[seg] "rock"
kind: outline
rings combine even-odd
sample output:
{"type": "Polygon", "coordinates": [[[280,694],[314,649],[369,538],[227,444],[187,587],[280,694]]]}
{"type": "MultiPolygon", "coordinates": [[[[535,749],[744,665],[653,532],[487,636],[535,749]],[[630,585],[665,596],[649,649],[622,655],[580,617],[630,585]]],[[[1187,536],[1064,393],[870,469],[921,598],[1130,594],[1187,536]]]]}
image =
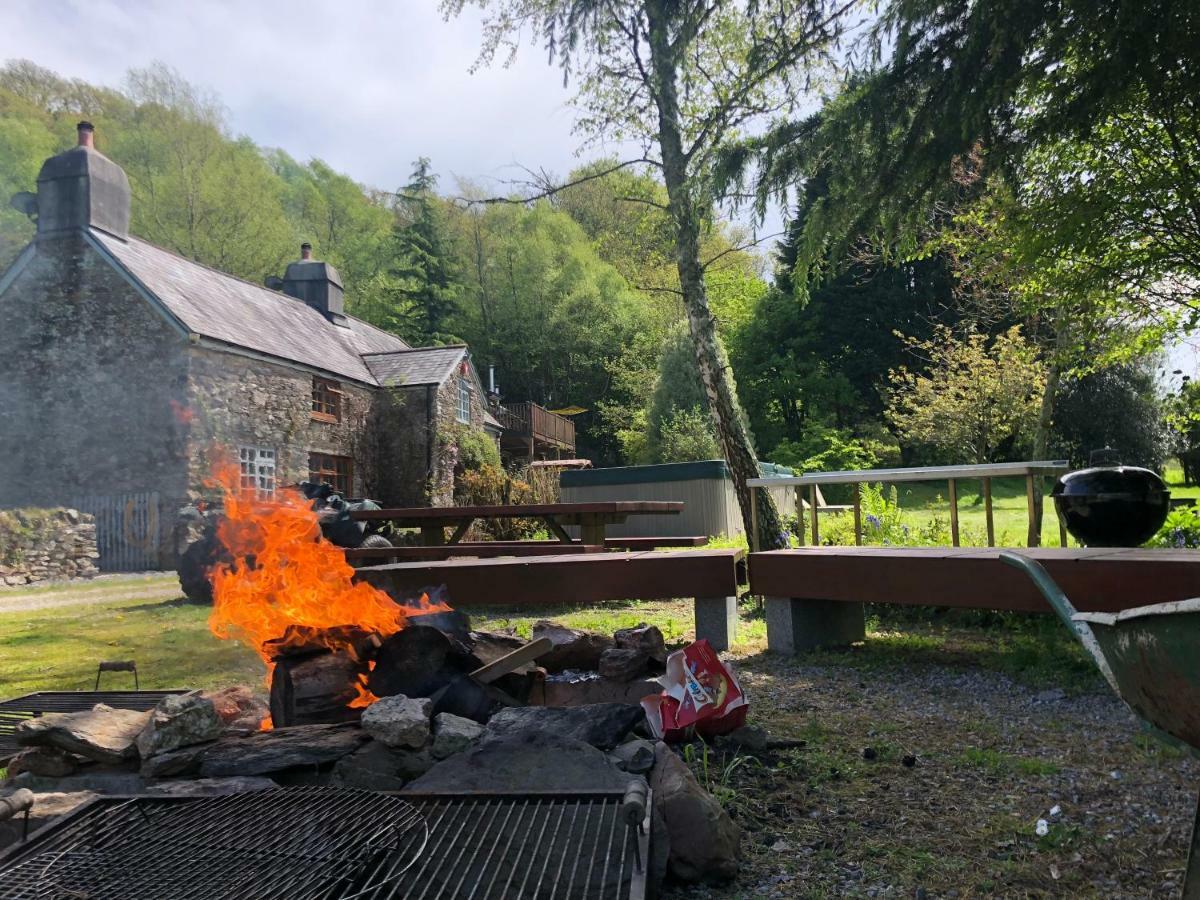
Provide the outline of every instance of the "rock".
{"type": "Polygon", "coordinates": [[[136,742],[139,755],[145,760],[159,753],[175,750],[182,747],[214,740],[221,735],[223,725],[212,701],[202,696],[198,690],[185,694],[169,695],[161,700],[151,712],[150,718],[138,736],[136,742]]]}
{"type": "Polygon", "coordinates": [[[391,747],[420,749],[428,743],[430,735],[430,718],[433,704],[429,698],[411,698],[400,694],[379,699],[370,705],[362,714],[361,723],[363,729],[372,737],[391,747]]]}
{"type": "MultiPolygon", "coordinates": [[[[55,792],[37,793],[29,817],[28,830],[31,835],[38,829],[69,813],[78,807],[97,798],[97,793],[87,791],[73,792],[55,792]]],[[[0,850],[22,840],[25,826],[23,814],[11,819],[0,821],[0,850]]]]}
{"type": "Polygon", "coordinates": [[[409,781],[424,774],[436,763],[429,749],[415,750],[392,749],[377,741],[371,741],[355,752],[339,760],[334,769],[334,781],[346,787],[380,791],[398,791],[409,781]]]}
{"type": "Polygon", "coordinates": [[[144,778],[165,778],[193,774],[199,770],[200,762],[211,744],[199,744],[156,755],[142,762],[140,773],[144,778]]]}
{"type": "Polygon", "coordinates": [[[7,776],[13,777],[24,772],[37,776],[60,777],[71,775],[77,770],[81,758],[54,747],[34,747],[18,753],[7,762],[7,776]]]}
{"type": "Polygon", "coordinates": [[[660,665],[665,665],[667,654],[664,637],[657,626],[642,623],[633,628],[621,629],[613,633],[616,648],[637,650],[645,654],[660,665]]]}
{"type": "Polygon", "coordinates": [[[651,660],[649,656],[640,650],[615,648],[604,651],[601,655],[598,666],[600,675],[604,677],[619,681],[627,682],[643,676],[648,672],[651,660]]]}
{"type": "Polygon", "coordinates": [[[269,714],[269,708],[266,702],[256,695],[248,685],[237,685],[224,688],[218,691],[203,692],[202,696],[211,701],[225,729],[251,732],[260,730],[263,721],[269,714]]]}
{"type": "Polygon", "coordinates": [[[25,787],[37,793],[46,792],[91,792],[101,794],[136,794],[142,790],[145,783],[141,775],[124,766],[114,767],[94,765],[81,767],[77,774],[61,777],[38,776],[27,772],[16,776],[7,783],[14,787],[25,787]]]}
{"type": "Polygon", "coordinates": [[[103,763],[116,763],[136,757],[136,738],[149,719],[151,713],[113,708],[103,704],[97,704],[93,709],[74,713],[49,713],[20,722],[15,731],[17,742],[24,746],[53,746],[103,763]]]}
{"type": "Polygon", "coordinates": [[[360,729],[341,725],[316,724],[275,729],[243,737],[224,737],[207,748],[201,759],[199,771],[204,778],[237,775],[262,775],[297,766],[316,766],[333,762],[351,753],[370,737],[360,729]]]}
{"type": "Polygon", "coordinates": [[[145,794],[175,796],[211,796],[271,789],[278,787],[277,783],[266,777],[231,776],[227,777],[169,780],[149,785],[143,790],[145,794]]]}
{"type": "Polygon", "coordinates": [[[685,764],[663,742],[655,745],[655,765],[649,778],[653,796],[653,818],[664,823],[669,840],[668,871],[673,877],[686,882],[713,881],[726,881],[736,876],[740,855],[740,830],[713,796],[704,791],[685,764]]]}
{"type": "Polygon", "coordinates": [[[772,743],[771,735],[763,727],[756,725],[744,725],[727,734],[714,738],[714,745],[723,749],[745,750],[755,752],[759,752],[769,749],[772,743]]]}
{"type": "Polygon", "coordinates": [[[544,705],[550,707],[571,707],[591,704],[612,702],[637,705],[643,697],[660,694],[662,686],[655,678],[645,677],[629,682],[625,682],[600,677],[597,672],[585,673],[566,672],[548,677],[544,683],[544,705]]]}
{"type": "Polygon", "coordinates": [[[625,790],[631,777],[617,768],[604,753],[584,742],[560,734],[529,731],[497,737],[487,737],[465,752],[454,755],[434,765],[429,771],[406,786],[407,792],[468,791],[518,792],[546,791],[625,790]]]}
{"type": "MultiPolygon", "coordinates": [[[[482,667],[523,646],[527,643],[514,634],[508,634],[500,632],[485,632],[471,631],[469,635],[471,661],[475,668],[482,667]]],[[[513,671],[523,674],[532,670],[538,663],[527,663],[513,671]]]]}
{"type": "Polygon", "coordinates": [[[582,741],[602,750],[612,750],[645,718],[641,707],[617,703],[605,703],[570,708],[514,707],[502,709],[490,718],[487,728],[489,735],[498,737],[530,733],[559,735],[582,741]]]}
{"type": "Polygon", "coordinates": [[[483,726],[469,719],[447,713],[440,713],[433,719],[433,735],[432,754],[437,759],[443,759],[454,754],[467,750],[486,731],[483,726]]]}
{"type": "Polygon", "coordinates": [[[555,646],[552,650],[538,658],[537,663],[549,672],[557,673],[569,669],[597,669],[601,653],[614,646],[612,639],[606,636],[568,628],[549,621],[540,621],[533,626],[532,639],[549,638],[555,646]]]}
{"type": "Polygon", "coordinates": [[[614,749],[610,755],[616,760],[620,768],[631,774],[646,774],[653,768],[655,761],[655,748],[652,742],[641,739],[636,739],[622,744],[614,749]]]}

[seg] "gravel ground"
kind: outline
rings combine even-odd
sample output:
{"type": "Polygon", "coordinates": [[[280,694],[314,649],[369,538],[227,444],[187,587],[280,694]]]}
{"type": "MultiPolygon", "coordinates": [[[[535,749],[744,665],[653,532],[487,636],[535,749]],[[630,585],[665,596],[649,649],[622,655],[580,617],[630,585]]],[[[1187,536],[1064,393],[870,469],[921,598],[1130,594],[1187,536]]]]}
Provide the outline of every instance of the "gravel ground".
{"type": "Polygon", "coordinates": [[[1099,681],[1076,694],[1021,684],[996,671],[923,663],[860,667],[854,657],[816,666],[761,652],[735,661],[752,705],[751,720],[778,736],[805,739],[804,749],[751,756],[693,747],[686,752],[695,772],[733,813],[744,829],[744,863],[739,878],[731,885],[673,890],[672,897],[941,897],[1014,896],[1177,897],[1200,779],[1200,761],[1143,733],[1134,717],[1099,681]],[[1045,819],[1046,834],[1038,835],[1038,819],[1045,819]]]}

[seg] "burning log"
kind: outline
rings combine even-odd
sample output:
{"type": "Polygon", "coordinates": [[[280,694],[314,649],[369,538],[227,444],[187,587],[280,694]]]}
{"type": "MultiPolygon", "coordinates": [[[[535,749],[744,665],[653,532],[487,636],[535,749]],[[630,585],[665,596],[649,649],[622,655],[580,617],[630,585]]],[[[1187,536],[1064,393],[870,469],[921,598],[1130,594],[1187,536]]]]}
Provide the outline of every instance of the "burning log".
{"type": "Polygon", "coordinates": [[[345,653],[323,652],[301,656],[291,655],[278,658],[272,675],[270,697],[270,706],[273,725],[277,727],[295,725],[356,721],[361,713],[361,707],[351,707],[363,695],[359,687],[367,671],[366,663],[356,661],[345,653]]]}

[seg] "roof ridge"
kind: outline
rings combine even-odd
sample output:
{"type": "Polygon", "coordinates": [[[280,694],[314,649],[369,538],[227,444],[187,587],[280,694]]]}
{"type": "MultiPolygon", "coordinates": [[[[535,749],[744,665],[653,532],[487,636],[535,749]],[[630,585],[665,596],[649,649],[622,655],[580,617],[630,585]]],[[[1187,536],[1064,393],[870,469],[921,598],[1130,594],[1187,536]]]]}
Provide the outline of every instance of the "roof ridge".
{"type": "Polygon", "coordinates": [[[363,357],[371,356],[394,355],[403,353],[422,352],[426,352],[440,350],[465,349],[469,349],[469,345],[465,343],[460,344],[444,345],[437,345],[425,347],[408,347],[400,350],[388,351],[372,351],[360,354],[363,357]]]}

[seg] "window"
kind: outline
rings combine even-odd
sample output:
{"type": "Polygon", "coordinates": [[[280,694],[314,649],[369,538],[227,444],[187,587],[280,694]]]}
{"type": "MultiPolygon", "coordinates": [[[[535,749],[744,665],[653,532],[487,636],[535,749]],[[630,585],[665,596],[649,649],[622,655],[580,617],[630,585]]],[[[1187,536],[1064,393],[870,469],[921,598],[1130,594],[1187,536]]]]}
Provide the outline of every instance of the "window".
{"type": "Polygon", "coordinates": [[[458,403],[457,418],[460,423],[470,424],[471,418],[471,392],[467,378],[464,376],[459,379],[459,398],[458,403]]]}
{"type": "Polygon", "coordinates": [[[341,421],[341,411],[342,391],[338,382],[314,376],[312,386],[312,418],[316,420],[335,423],[341,421]]]}
{"type": "Polygon", "coordinates": [[[353,480],[353,460],[348,457],[316,452],[311,452],[309,456],[309,480],[315,483],[329,483],[340,494],[347,496],[352,492],[353,480]]]}
{"type": "Polygon", "coordinates": [[[260,499],[273,498],[275,491],[276,461],[275,450],[252,447],[239,447],[240,485],[243,491],[252,492],[260,499]]]}

